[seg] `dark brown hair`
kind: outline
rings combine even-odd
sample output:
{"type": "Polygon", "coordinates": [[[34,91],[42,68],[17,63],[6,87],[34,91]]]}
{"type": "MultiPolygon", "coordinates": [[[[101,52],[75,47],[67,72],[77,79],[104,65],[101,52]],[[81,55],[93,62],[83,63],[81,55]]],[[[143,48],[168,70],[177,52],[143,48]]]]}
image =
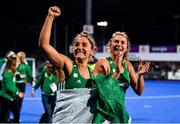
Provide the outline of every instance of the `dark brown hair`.
{"type": "MultiPolygon", "coordinates": [[[[15,62],[16,63],[17,62],[16,55],[11,55],[13,56],[10,56],[7,60],[6,66],[4,72],[8,70],[12,70],[13,72],[12,68],[12,64],[15,62]]],[[[14,71],[13,73],[15,73],[14,71]]]]}

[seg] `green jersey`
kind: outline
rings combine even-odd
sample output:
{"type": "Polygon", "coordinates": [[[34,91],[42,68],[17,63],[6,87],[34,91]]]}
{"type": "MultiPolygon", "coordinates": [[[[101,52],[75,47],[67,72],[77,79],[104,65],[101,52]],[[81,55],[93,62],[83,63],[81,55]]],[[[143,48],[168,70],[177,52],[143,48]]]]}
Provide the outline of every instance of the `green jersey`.
{"type": "MultiPolygon", "coordinates": [[[[129,71],[127,66],[123,60],[122,63],[121,63],[124,68],[124,72],[120,74],[118,80],[120,88],[121,89],[123,89],[124,93],[125,94],[121,93],[121,96],[124,97],[124,99],[120,99],[125,101],[125,95],[126,91],[130,84],[130,80],[129,71]]],[[[122,120],[123,123],[128,123],[129,119],[129,115],[127,111],[125,110],[125,106],[124,104],[124,109],[120,110],[122,111],[118,113],[122,113],[120,115],[120,121],[122,120]]],[[[114,75],[112,74],[115,73],[115,65],[111,57],[109,57],[106,59],[110,62],[109,63],[111,70],[110,75],[114,75]]]]}
{"type": "Polygon", "coordinates": [[[45,68],[44,67],[45,71],[44,69],[38,77],[37,81],[33,87],[33,90],[36,90],[40,85],[41,87],[42,94],[43,93],[47,95],[54,95],[57,89],[57,83],[58,83],[56,74],[52,73],[53,74],[48,75],[45,70],[47,69],[45,68]]]}
{"type": "MultiPolygon", "coordinates": [[[[65,87],[66,89],[81,88],[85,88],[87,83],[87,79],[86,79],[83,77],[81,75],[78,70],[78,68],[76,64],[74,64],[73,67],[72,71],[70,75],[66,81],[65,87]]],[[[93,71],[88,67],[89,72],[90,76],[90,79],[94,79],[93,71]]]]}
{"type": "Polygon", "coordinates": [[[130,83],[130,79],[127,66],[126,66],[125,62],[122,62],[122,66],[124,67],[124,72],[119,76],[118,80],[112,78],[112,76],[115,71],[115,65],[114,63],[110,57],[106,58],[109,62],[110,68],[111,70],[109,75],[97,75],[96,78],[96,84],[98,89],[99,95],[97,102],[97,110],[98,110],[94,117],[93,122],[94,123],[102,123],[107,120],[108,120],[112,123],[128,123],[129,119],[129,115],[125,108],[125,92],[128,87],[130,83]]]}
{"type": "Polygon", "coordinates": [[[17,72],[19,73],[20,77],[21,78],[17,79],[17,83],[25,83],[29,80],[32,81],[33,79],[32,75],[32,71],[30,67],[27,63],[24,62],[20,64],[17,68],[17,72]]]}
{"type": "Polygon", "coordinates": [[[88,67],[92,70],[94,70],[96,63],[92,64],[88,64],[88,67]]]}
{"type": "MultiPolygon", "coordinates": [[[[128,68],[124,61],[122,61],[122,65],[124,68],[124,72],[119,75],[119,79],[118,77],[120,87],[123,88],[123,89],[125,93],[130,84],[130,78],[128,68]]],[[[111,57],[108,57],[107,59],[109,63],[111,71],[110,72],[110,76],[111,74],[112,76],[115,71],[115,65],[111,57]]]]}
{"type": "Polygon", "coordinates": [[[19,90],[16,86],[16,80],[14,74],[13,75],[12,71],[8,70],[9,71],[5,71],[3,75],[2,88],[1,92],[0,90],[0,95],[5,98],[9,100],[13,101],[14,98],[17,94],[18,96],[19,90]]]}

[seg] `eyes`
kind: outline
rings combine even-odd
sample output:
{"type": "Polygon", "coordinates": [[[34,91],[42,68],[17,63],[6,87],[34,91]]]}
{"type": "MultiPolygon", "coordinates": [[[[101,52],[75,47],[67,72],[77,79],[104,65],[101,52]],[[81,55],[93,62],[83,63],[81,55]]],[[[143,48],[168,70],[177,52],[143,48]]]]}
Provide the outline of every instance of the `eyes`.
{"type": "Polygon", "coordinates": [[[115,41],[111,41],[117,44],[121,43],[122,45],[127,43],[127,42],[123,40],[119,41],[121,40],[113,40],[115,41]]]}
{"type": "Polygon", "coordinates": [[[84,48],[89,46],[89,44],[85,42],[80,42],[82,43],[78,42],[75,42],[74,45],[76,47],[80,47],[80,46],[84,47],[84,48]]]}

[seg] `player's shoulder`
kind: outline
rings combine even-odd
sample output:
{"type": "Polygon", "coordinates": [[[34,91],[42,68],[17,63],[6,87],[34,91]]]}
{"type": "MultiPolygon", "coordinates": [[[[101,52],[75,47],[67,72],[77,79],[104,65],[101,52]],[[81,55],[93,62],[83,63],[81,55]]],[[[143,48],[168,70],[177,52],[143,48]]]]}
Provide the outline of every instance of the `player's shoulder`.
{"type": "Polygon", "coordinates": [[[129,60],[126,60],[124,61],[126,65],[129,70],[133,69],[133,65],[132,64],[129,60]]]}
{"type": "Polygon", "coordinates": [[[103,64],[108,62],[107,58],[103,57],[97,60],[99,61],[96,62],[103,64]]]}

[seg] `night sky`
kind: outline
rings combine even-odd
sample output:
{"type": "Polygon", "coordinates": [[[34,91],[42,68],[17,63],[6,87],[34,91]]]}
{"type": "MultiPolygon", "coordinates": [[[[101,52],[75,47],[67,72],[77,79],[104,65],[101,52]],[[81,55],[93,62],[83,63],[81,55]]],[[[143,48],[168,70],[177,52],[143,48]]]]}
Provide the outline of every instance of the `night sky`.
{"type": "MultiPolygon", "coordinates": [[[[113,32],[118,31],[125,31],[129,36],[132,44],[180,44],[180,8],[178,0],[165,1],[161,0],[96,0],[92,0],[92,25],[94,25],[94,37],[98,45],[100,45],[107,42],[113,32]],[[106,28],[98,27],[95,22],[105,20],[108,22],[108,26],[106,28]],[[175,33],[176,32],[178,37],[175,40],[175,33]]],[[[8,0],[1,2],[1,17],[0,22],[1,44],[2,42],[6,45],[1,45],[0,52],[3,53],[9,50],[14,50],[16,51],[23,50],[31,54],[35,54],[39,51],[38,44],[38,39],[41,28],[47,13],[49,7],[53,5],[57,5],[61,8],[62,12],[61,16],[56,19],[55,21],[57,28],[57,50],[64,52],[65,44],[66,39],[70,45],[73,37],[78,33],[82,31],[82,28],[85,23],[85,0],[20,0],[12,1],[8,0]]]]}

